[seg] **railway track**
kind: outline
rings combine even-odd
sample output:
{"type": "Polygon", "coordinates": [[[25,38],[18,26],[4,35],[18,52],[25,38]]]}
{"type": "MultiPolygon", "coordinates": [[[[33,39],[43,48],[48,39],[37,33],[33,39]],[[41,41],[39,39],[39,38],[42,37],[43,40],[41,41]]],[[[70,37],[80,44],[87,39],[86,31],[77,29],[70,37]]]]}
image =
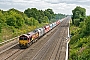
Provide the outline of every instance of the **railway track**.
{"type": "Polygon", "coordinates": [[[15,46],[4,52],[0,54],[0,60],[65,60],[66,48],[66,40],[68,33],[67,35],[68,31],[67,33],[68,25],[68,20],[66,21],[64,21],[58,26],[42,37],[35,43],[30,46],[29,48],[25,49],[20,49],[18,45],[18,44],[15,46]]]}
{"type": "MultiPolygon", "coordinates": [[[[33,50],[33,48],[28,48],[28,49],[21,49],[19,48],[18,44],[16,46],[13,46],[12,48],[9,49],[9,48],[7,48],[9,50],[5,51],[0,54],[0,60],[17,60],[17,59],[19,55],[23,55],[22,53],[24,53],[24,54],[27,53],[28,50],[33,50]]],[[[39,39],[39,41],[38,41],[29,47],[36,46],[36,44],[38,45],[41,44],[44,45],[42,44],[43,40],[45,40],[44,42],[46,42],[49,38],[46,38],[48,36],[48,37],[51,37],[57,29],[57,28],[54,29],[50,31],[49,33],[46,34],[46,35],[39,39]],[[36,43],[39,43],[39,44],[36,43]],[[46,40],[45,39],[46,39],[46,40]]],[[[37,47],[36,47],[37,48],[37,47]]]]}
{"type": "Polygon", "coordinates": [[[19,49],[19,46],[17,45],[8,50],[0,54],[0,60],[10,60],[8,59],[12,56],[14,56],[12,59],[14,59],[14,57],[19,56],[17,55],[15,56],[16,52],[17,53],[20,53],[24,51],[24,50],[19,49]]]}
{"type": "Polygon", "coordinates": [[[65,56],[66,52],[65,54],[66,50],[66,46],[65,48],[66,44],[66,39],[65,38],[67,34],[67,28],[65,27],[60,28],[62,27],[59,27],[59,28],[55,34],[48,40],[38,52],[31,60],[65,60],[65,56]],[[62,56],[63,54],[63,58],[62,56]],[[61,30],[61,31],[60,32],[60,30],[61,30]],[[64,34],[65,34],[65,35],[64,36],[64,34]]]}

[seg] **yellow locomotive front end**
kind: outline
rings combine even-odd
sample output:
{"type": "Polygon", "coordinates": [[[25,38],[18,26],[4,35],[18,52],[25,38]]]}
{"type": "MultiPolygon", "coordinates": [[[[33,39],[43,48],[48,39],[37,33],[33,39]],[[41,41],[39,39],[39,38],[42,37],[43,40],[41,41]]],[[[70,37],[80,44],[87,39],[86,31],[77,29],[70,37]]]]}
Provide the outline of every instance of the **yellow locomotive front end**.
{"type": "Polygon", "coordinates": [[[27,46],[25,45],[29,42],[26,40],[19,40],[19,44],[23,46],[27,46]]]}
{"type": "Polygon", "coordinates": [[[26,47],[24,48],[29,47],[29,37],[27,35],[23,35],[19,37],[19,44],[20,48],[23,48],[26,47]]]}

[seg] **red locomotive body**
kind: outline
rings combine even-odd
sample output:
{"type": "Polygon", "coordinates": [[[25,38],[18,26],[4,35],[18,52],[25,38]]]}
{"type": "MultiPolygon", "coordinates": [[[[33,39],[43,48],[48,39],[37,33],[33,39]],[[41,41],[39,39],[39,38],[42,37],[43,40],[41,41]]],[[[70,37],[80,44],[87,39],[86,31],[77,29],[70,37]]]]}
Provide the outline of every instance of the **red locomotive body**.
{"type": "Polygon", "coordinates": [[[50,28],[50,26],[48,25],[43,27],[45,28],[45,33],[49,32],[50,28]]]}

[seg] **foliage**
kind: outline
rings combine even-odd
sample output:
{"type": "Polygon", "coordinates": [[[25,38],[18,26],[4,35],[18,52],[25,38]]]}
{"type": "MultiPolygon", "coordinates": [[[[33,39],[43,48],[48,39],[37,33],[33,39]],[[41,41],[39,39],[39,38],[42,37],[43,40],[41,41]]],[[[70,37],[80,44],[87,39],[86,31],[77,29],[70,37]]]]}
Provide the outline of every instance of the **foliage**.
{"type": "MultiPolygon", "coordinates": [[[[41,23],[46,22],[46,23],[50,21],[51,19],[55,18],[55,15],[52,9],[46,9],[45,11],[39,10],[38,10],[35,8],[30,8],[32,9],[29,8],[24,11],[24,12],[28,17],[28,18],[32,17],[36,19],[36,21],[37,19],[39,23],[41,23]],[[46,18],[46,19],[45,20],[45,18],[46,18]]],[[[61,14],[61,16],[62,16],[62,15],[61,14]]]]}
{"type": "Polygon", "coordinates": [[[65,17],[65,14],[62,14],[58,13],[60,14],[55,14],[55,18],[56,20],[61,19],[65,17]]]}
{"type": "Polygon", "coordinates": [[[81,22],[80,22],[79,26],[72,25],[70,28],[71,29],[71,33],[72,35],[71,40],[69,44],[70,44],[70,51],[69,60],[90,60],[90,53],[89,55],[90,51],[90,16],[87,16],[87,18],[81,22]],[[74,28],[77,27],[76,29],[74,28]]]}
{"type": "Polygon", "coordinates": [[[2,29],[2,24],[0,22],[0,34],[2,29]]]}
{"type": "Polygon", "coordinates": [[[73,17],[74,19],[84,17],[86,16],[86,9],[79,6],[77,6],[73,11],[72,9],[73,17]]]}
{"type": "MultiPolygon", "coordinates": [[[[55,15],[56,15],[58,14],[54,14],[53,10],[51,9],[46,9],[45,11],[36,9],[37,8],[29,8],[24,11],[25,12],[22,12],[16,9],[12,8],[13,9],[10,9],[6,11],[0,10],[0,42],[1,42],[14,37],[22,34],[27,33],[35,29],[36,28],[42,27],[43,26],[47,24],[48,23],[53,22],[49,19],[52,19],[57,20],[55,19],[55,15]]],[[[61,17],[63,15],[62,13],[61,17]]]]}
{"type": "Polygon", "coordinates": [[[89,33],[90,35],[90,17],[89,15],[86,19],[85,24],[86,26],[86,30],[85,28],[87,36],[89,33]]]}
{"type": "Polygon", "coordinates": [[[80,22],[80,19],[74,19],[74,24],[75,26],[79,26],[80,22]]]}
{"type": "Polygon", "coordinates": [[[25,20],[25,22],[26,24],[30,26],[35,26],[39,24],[39,22],[32,17],[28,18],[25,20]]]}
{"type": "Polygon", "coordinates": [[[41,22],[45,23],[49,23],[49,20],[47,16],[44,16],[43,21],[41,22]]]}
{"type": "Polygon", "coordinates": [[[28,9],[23,12],[30,18],[31,17],[32,17],[36,19],[37,21],[39,17],[39,12],[36,8],[32,8],[30,9],[29,7],[28,9]]]}
{"type": "Polygon", "coordinates": [[[89,37],[80,38],[77,42],[72,44],[70,48],[71,48],[70,51],[70,56],[69,60],[74,60],[72,59],[79,60],[89,60],[90,58],[90,53],[89,55],[90,51],[90,42],[89,44],[90,40],[90,36],[87,36],[89,37]]]}
{"type": "Polygon", "coordinates": [[[5,18],[1,10],[0,13],[0,23],[4,23],[5,22],[5,18]]]}
{"type": "Polygon", "coordinates": [[[70,44],[69,42],[70,47],[70,51],[69,60],[90,60],[90,53],[89,55],[90,51],[90,16],[87,16],[86,18],[86,9],[84,8],[82,8],[78,6],[73,10],[71,11],[73,12],[72,19],[72,24],[74,25],[71,25],[70,30],[72,31],[70,32],[72,36],[71,39],[70,44]],[[76,29],[74,28],[77,27],[76,29]]]}
{"type": "Polygon", "coordinates": [[[48,9],[44,11],[45,16],[47,16],[50,21],[53,17],[54,19],[54,13],[52,9],[48,9]]]}
{"type": "Polygon", "coordinates": [[[79,6],[78,6],[73,10],[72,11],[73,15],[72,16],[72,23],[73,25],[75,21],[73,20],[76,19],[80,19],[79,23],[80,22],[83,21],[86,16],[86,9],[79,6]]]}
{"type": "Polygon", "coordinates": [[[22,14],[19,14],[16,12],[12,10],[11,11],[10,9],[8,14],[10,14],[7,19],[6,21],[7,25],[16,27],[17,28],[22,27],[24,24],[24,20],[22,16],[20,15],[22,14]]]}

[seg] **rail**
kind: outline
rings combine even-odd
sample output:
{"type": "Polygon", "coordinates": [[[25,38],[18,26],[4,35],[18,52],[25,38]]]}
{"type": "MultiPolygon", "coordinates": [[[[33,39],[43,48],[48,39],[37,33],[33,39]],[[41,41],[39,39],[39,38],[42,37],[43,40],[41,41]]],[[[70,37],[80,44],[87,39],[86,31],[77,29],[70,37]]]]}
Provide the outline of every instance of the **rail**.
{"type": "Polygon", "coordinates": [[[69,22],[68,33],[68,38],[66,39],[67,41],[66,48],[67,46],[66,51],[66,55],[65,60],[68,60],[68,51],[69,53],[68,49],[69,51],[68,46],[70,39],[70,29],[69,31],[70,24],[70,20],[69,22]]]}
{"type": "Polygon", "coordinates": [[[0,43],[0,45],[1,45],[14,40],[19,38],[19,36],[13,38],[12,39],[6,40],[5,41],[0,43]]]}

